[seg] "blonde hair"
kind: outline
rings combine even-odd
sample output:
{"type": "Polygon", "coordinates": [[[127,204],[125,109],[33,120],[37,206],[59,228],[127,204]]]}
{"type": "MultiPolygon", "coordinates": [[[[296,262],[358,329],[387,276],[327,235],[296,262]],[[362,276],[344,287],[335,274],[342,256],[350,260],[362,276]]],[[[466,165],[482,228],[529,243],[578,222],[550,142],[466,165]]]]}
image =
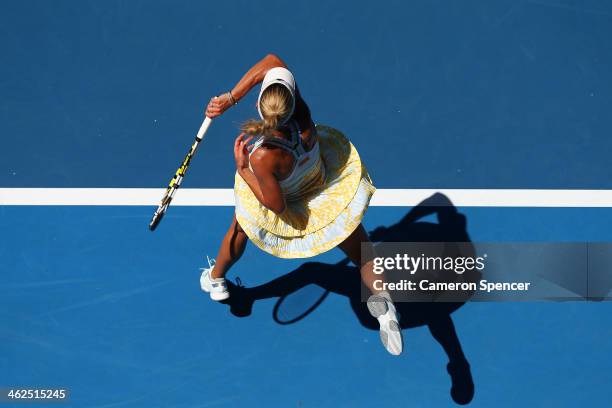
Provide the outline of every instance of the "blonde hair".
{"type": "Polygon", "coordinates": [[[286,87],[280,84],[274,84],[264,90],[259,102],[259,107],[264,119],[260,120],[251,119],[242,124],[241,128],[243,132],[252,135],[267,135],[271,130],[276,129],[291,112],[292,102],[292,95],[286,87]]]}

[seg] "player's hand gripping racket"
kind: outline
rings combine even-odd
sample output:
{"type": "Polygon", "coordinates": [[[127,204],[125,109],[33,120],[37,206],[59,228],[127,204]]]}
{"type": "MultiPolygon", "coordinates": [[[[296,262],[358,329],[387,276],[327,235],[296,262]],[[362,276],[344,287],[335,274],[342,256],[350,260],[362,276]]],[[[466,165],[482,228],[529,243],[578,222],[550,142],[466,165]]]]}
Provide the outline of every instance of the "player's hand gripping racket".
{"type": "Polygon", "coordinates": [[[149,225],[149,230],[154,231],[166,212],[169,206],[187,171],[191,161],[198,147],[213,120],[206,116],[196,136],[195,140],[180,166],[171,180],[167,188],[159,206],[155,212],[149,225]]]}

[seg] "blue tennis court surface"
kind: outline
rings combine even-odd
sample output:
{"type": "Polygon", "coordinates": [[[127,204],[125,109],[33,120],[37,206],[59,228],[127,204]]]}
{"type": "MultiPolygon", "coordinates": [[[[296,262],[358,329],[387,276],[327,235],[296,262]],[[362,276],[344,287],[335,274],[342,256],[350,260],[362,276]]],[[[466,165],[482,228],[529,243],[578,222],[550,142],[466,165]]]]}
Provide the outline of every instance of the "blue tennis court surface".
{"type": "MultiPolygon", "coordinates": [[[[609,160],[612,98],[612,4],[605,1],[424,1],[335,4],[317,1],[292,4],[279,2],[39,1],[4,1],[0,6],[0,95],[0,188],[164,187],[192,141],[209,97],[229,89],[252,63],[271,51],[280,55],[292,69],[317,122],[337,127],[353,140],[378,188],[545,189],[611,189],[609,160]]],[[[447,310],[412,305],[403,311],[405,351],[398,359],[387,354],[354,298],[357,271],[344,263],[339,249],[309,260],[279,260],[251,246],[229,275],[246,302],[215,304],[199,289],[200,268],[206,265],[206,255],[214,256],[232,217],[233,207],[172,207],[155,234],[147,229],[153,206],[0,206],[0,387],[68,387],[71,407],[287,407],[454,406],[446,364],[462,352],[470,363],[476,391],[471,406],[609,406],[612,318],[609,302],[466,303],[447,310]],[[449,315],[459,342],[452,342],[452,329],[436,341],[426,324],[434,321],[449,329],[449,315]]],[[[457,207],[472,242],[612,242],[611,208],[457,207]]],[[[230,188],[233,180],[232,142],[240,122],[256,114],[253,94],[213,123],[183,185],[188,188],[230,188]]],[[[406,242],[448,238],[434,213],[400,229],[406,242]]],[[[364,221],[368,230],[397,224],[412,207],[371,207],[364,221]]]]}

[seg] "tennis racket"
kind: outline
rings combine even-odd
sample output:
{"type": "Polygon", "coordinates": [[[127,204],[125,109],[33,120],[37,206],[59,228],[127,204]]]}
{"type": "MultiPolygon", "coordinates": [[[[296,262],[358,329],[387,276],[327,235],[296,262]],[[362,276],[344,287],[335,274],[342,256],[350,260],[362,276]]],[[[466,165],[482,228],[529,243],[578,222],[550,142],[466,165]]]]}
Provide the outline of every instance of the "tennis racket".
{"type": "Polygon", "coordinates": [[[180,166],[171,180],[167,188],[159,206],[155,212],[149,225],[149,230],[154,231],[165,214],[176,192],[180,186],[183,179],[189,167],[191,161],[198,147],[209,127],[213,119],[206,117],[203,122],[196,136],[195,140],[180,166]]]}

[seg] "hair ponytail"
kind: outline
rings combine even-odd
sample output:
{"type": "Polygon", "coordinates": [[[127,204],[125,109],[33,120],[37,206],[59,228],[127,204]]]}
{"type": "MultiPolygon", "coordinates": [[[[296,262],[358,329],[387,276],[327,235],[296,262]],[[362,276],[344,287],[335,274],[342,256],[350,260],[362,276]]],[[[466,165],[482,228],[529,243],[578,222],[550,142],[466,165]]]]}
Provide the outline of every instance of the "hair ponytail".
{"type": "Polygon", "coordinates": [[[259,102],[261,111],[265,119],[259,120],[252,119],[245,122],[241,127],[242,131],[250,135],[266,135],[272,130],[276,129],[284,118],[291,113],[292,100],[292,96],[288,89],[283,86],[278,84],[274,84],[267,88],[262,95],[259,102]]]}
{"type": "Polygon", "coordinates": [[[264,121],[252,119],[245,122],[241,125],[241,131],[249,135],[253,135],[255,136],[259,135],[263,135],[265,131],[265,125],[264,121]]]}

